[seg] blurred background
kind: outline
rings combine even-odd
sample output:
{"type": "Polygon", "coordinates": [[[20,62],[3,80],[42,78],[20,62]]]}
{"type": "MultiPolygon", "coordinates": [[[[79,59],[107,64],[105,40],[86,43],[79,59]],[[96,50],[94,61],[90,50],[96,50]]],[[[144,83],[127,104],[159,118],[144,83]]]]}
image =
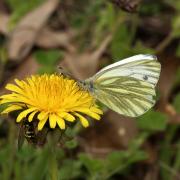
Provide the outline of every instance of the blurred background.
{"type": "MultiPolygon", "coordinates": [[[[155,54],[162,65],[162,70],[157,89],[157,102],[154,108],[139,118],[131,119],[117,114],[103,107],[104,114],[100,122],[91,121],[91,128],[84,129],[80,126],[67,130],[67,134],[75,138],[64,142],[57,150],[57,171],[60,180],[112,180],[120,179],[125,180],[180,180],[180,174],[180,60],[180,1],[176,0],[68,0],[0,0],[0,94],[6,93],[4,86],[16,78],[22,79],[32,74],[52,73],[57,71],[57,67],[61,66],[76,77],[82,79],[89,77],[96,73],[100,68],[124,58],[137,54],[155,54]]],[[[25,143],[20,151],[17,150],[18,127],[12,117],[0,116],[0,180],[17,179],[30,180],[53,179],[52,173],[51,154],[46,146],[42,148],[35,148],[25,143]]]]}

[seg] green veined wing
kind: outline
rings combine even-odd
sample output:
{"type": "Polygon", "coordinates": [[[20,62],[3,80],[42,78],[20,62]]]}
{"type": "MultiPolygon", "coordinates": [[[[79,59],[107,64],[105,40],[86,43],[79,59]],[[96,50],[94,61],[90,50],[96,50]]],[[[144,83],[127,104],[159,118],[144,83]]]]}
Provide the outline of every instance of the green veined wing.
{"type": "Polygon", "coordinates": [[[159,78],[160,70],[161,66],[156,57],[151,55],[137,55],[132,57],[125,59],[110,65],[106,67],[99,71],[99,72],[89,79],[93,85],[93,95],[100,101],[111,109],[119,113],[127,116],[134,117],[138,116],[144,113],[148,110],[153,106],[155,102],[154,98],[155,94],[155,86],[159,78]]]}

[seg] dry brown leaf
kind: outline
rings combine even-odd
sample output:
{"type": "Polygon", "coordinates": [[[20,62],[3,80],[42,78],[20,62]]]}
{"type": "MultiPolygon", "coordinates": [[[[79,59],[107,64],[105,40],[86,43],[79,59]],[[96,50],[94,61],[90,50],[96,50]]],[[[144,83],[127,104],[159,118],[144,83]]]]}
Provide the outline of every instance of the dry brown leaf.
{"type": "Polygon", "coordinates": [[[165,107],[165,109],[166,113],[170,115],[171,116],[173,116],[177,114],[175,109],[172,105],[167,103],[165,107]]]}
{"type": "Polygon", "coordinates": [[[140,22],[140,26],[144,31],[149,32],[154,34],[167,35],[170,33],[171,29],[170,18],[169,16],[156,16],[148,17],[150,16],[146,17],[146,16],[141,18],[139,24],[140,22]]]}
{"type": "Polygon", "coordinates": [[[158,84],[158,88],[160,92],[161,96],[161,97],[160,101],[167,102],[171,93],[172,88],[174,83],[174,81],[179,64],[179,60],[171,55],[169,55],[163,54],[165,55],[160,55],[158,59],[160,59],[161,63],[161,74],[160,79],[158,84]]]}
{"type": "MultiPolygon", "coordinates": [[[[71,40],[75,35],[76,34],[75,31],[71,30],[67,31],[53,31],[47,28],[43,28],[41,32],[36,39],[34,43],[35,43],[35,45],[41,48],[56,48],[60,47],[67,48],[69,45],[71,40]]],[[[9,16],[7,16],[3,14],[1,14],[0,17],[0,33],[1,33],[7,36],[9,35],[8,33],[8,26],[9,16]]]]}
{"type": "Polygon", "coordinates": [[[2,14],[1,12],[0,17],[0,33],[5,34],[5,35],[8,34],[8,29],[9,15],[5,14],[2,14]]]}
{"type": "Polygon", "coordinates": [[[176,73],[179,66],[180,65],[179,60],[177,57],[172,56],[172,54],[169,55],[163,52],[164,53],[160,55],[158,59],[161,61],[161,66],[162,64],[160,78],[158,85],[158,88],[160,92],[160,96],[161,95],[158,103],[157,104],[157,109],[162,112],[166,114],[169,118],[168,123],[171,124],[180,124],[180,116],[176,111],[173,106],[169,103],[170,96],[172,95],[173,86],[175,81],[176,73]]]}
{"type": "Polygon", "coordinates": [[[71,30],[64,32],[60,32],[58,31],[54,32],[51,30],[47,28],[44,28],[39,35],[36,40],[36,45],[42,48],[53,48],[62,47],[67,48],[65,47],[69,46],[71,39],[74,37],[75,33],[73,30],[71,30]]]}
{"type": "MultiPolygon", "coordinates": [[[[41,48],[56,48],[61,47],[65,48],[68,46],[69,46],[71,39],[75,36],[76,32],[74,30],[62,31],[53,31],[48,28],[49,27],[44,27],[38,35],[36,39],[35,40],[34,44],[41,48]]],[[[0,33],[1,33],[7,36],[10,36],[8,29],[9,17],[9,15],[5,14],[0,14],[0,33]]]]}
{"type": "Polygon", "coordinates": [[[149,169],[145,175],[146,176],[142,179],[145,180],[159,180],[159,167],[156,163],[154,166],[153,164],[150,168],[149,166],[149,169]]]}
{"type": "Polygon", "coordinates": [[[96,73],[99,63],[100,58],[104,52],[111,41],[112,37],[111,35],[110,35],[105,38],[105,39],[101,44],[98,49],[93,52],[85,52],[82,54],[78,54],[76,51],[75,47],[70,46],[69,48],[69,52],[65,54],[64,63],[75,77],[79,79],[84,79],[89,77],[96,73]]]}
{"type": "Polygon", "coordinates": [[[170,124],[174,124],[179,125],[180,123],[180,114],[178,113],[170,117],[168,123],[170,124]]]}
{"type": "Polygon", "coordinates": [[[122,116],[112,111],[108,111],[103,117],[100,121],[96,122],[94,127],[91,127],[86,130],[81,136],[83,140],[81,145],[85,147],[82,148],[87,152],[96,155],[100,155],[101,152],[105,152],[102,155],[106,155],[105,154],[113,150],[121,149],[126,148],[131,140],[137,135],[137,131],[136,124],[134,120],[130,118],[122,116]],[[87,143],[82,143],[84,142],[89,142],[87,143]]]}
{"type": "Polygon", "coordinates": [[[33,45],[36,39],[39,35],[40,31],[44,26],[49,17],[56,8],[59,2],[59,0],[47,0],[46,2],[34,10],[29,13],[19,22],[14,30],[10,36],[9,42],[8,49],[9,58],[13,60],[21,59],[25,57],[29,52],[33,45]]]}

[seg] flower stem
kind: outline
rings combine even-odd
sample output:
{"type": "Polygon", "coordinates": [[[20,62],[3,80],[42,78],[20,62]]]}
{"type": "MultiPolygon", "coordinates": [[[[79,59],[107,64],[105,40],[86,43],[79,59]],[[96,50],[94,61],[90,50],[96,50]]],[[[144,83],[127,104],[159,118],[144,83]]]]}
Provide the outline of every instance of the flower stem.
{"type": "Polygon", "coordinates": [[[58,168],[56,156],[56,151],[55,153],[54,148],[51,148],[50,163],[50,174],[51,180],[58,180],[58,168]]]}
{"type": "Polygon", "coordinates": [[[55,133],[51,133],[48,139],[48,141],[50,158],[49,167],[49,172],[51,180],[56,180],[60,179],[58,177],[58,169],[57,158],[56,154],[57,154],[56,150],[57,138],[55,138],[56,134],[55,133]]]}

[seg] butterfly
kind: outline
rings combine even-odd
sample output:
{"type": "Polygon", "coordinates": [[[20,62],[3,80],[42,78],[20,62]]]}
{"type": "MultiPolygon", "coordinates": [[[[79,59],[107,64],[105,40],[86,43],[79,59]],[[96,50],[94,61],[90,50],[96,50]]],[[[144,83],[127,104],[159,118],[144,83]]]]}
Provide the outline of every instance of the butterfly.
{"type": "Polygon", "coordinates": [[[139,116],[143,114],[151,108],[156,103],[154,98],[156,94],[155,87],[158,81],[160,75],[161,67],[160,63],[157,61],[157,57],[153,55],[145,54],[139,54],[119,61],[105,67],[98,72],[93,76],[83,81],[78,80],[78,84],[84,89],[88,90],[93,97],[98,100],[112,110],[120,114],[131,117],[135,117],[139,116]]]}

